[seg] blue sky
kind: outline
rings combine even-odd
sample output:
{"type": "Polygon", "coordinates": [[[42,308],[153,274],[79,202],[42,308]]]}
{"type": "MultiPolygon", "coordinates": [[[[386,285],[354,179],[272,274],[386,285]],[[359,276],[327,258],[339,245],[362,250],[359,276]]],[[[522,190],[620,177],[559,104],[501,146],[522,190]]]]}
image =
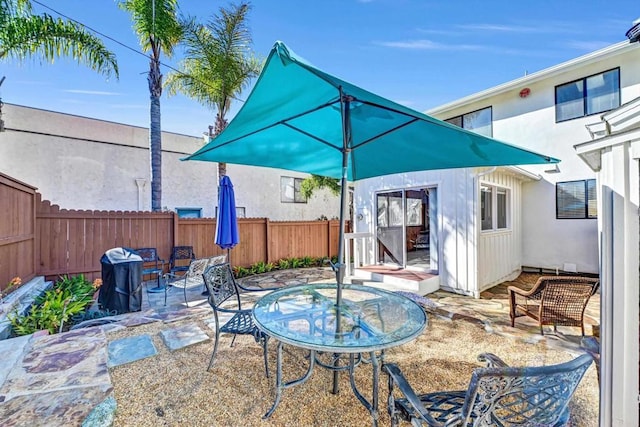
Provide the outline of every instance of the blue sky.
{"type": "MultiPolygon", "coordinates": [[[[265,59],[276,40],[284,41],[292,50],[319,68],[371,91],[420,111],[431,108],[563,62],[626,39],[625,33],[640,14],[640,2],[636,0],[483,0],[253,0],[249,20],[254,40],[254,51],[265,59]]],[[[149,127],[149,95],[146,78],[149,60],[127,48],[140,49],[128,14],[118,8],[114,0],[36,0],[41,3],[114,39],[119,43],[105,39],[106,46],[116,53],[120,69],[120,80],[108,79],[68,59],[60,59],[51,64],[30,60],[20,64],[12,60],[2,62],[0,76],[7,76],[0,89],[0,96],[4,102],[140,126],[149,127]]],[[[161,100],[163,130],[191,135],[201,135],[214,120],[214,112],[182,96],[167,97],[164,93],[161,100]]],[[[181,0],[181,11],[205,21],[212,17],[226,1],[181,0]]],[[[178,51],[174,58],[163,58],[164,63],[176,67],[181,55],[178,51]]],[[[35,12],[56,13],[35,3],[35,12]]],[[[237,101],[229,117],[233,116],[241,104],[237,101]]],[[[248,90],[240,97],[246,100],[248,90]]],[[[165,75],[171,70],[162,68],[165,75]]]]}

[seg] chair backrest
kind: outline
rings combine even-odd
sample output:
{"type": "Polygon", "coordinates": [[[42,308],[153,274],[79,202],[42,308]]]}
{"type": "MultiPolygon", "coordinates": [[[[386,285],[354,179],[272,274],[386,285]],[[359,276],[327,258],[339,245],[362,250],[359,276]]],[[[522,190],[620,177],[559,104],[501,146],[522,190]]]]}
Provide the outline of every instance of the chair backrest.
{"type": "Polygon", "coordinates": [[[201,280],[202,275],[206,269],[209,264],[209,258],[201,258],[199,259],[195,259],[191,261],[185,274],[183,275],[187,278],[194,278],[198,280],[201,280]]]}
{"type": "Polygon", "coordinates": [[[479,368],[473,372],[462,410],[463,425],[490,426],[555,425],[566,413],[567,405],[583,376],[593,359],[589,354],[584,354],[568,362],[556,365],[537,367],[501,367],[479,368]]]}
{"type": "Polygon", "coordinates": [[[582,323],[582,317],[589,299],[594,292],[595,280],[591,278],[592,282],[583,280],[569,281],[548,281],[542,291],[541,302],[541,313],[540,318],[541,322],[551,321],[556,324],[569,326],[574,325],[579,327],[582,323]]]}
{"type": "Polygon", "coordinates": [[[227,255],[219,255],[217,256],[209,257],[208,260],[208,265],[213,265],[222,264],[226,262],[227,255]]]}
{"type": "Polygon", "coordinates": [[[188,270],[190,262],[196,258],[192,246],[173,246],[172,253],[170,259],[170,272],[180,271],[184,271],[188,270]]]}
{"type": "Polygon", "coordinates": [[[138,248],[133,250],[142,258],[144,264],[149,263],[153,263],[157,266],[159,258],[158,257],[156,248],[138,248]]]}
{"type": "Polygon", "coordinates": [[[203,275],[204,282],[209,292],[209,303],[214,309],[217,309],[219,305],[234,295],[238,300],[239,305],[239,293],[231,267],[228,263],[219,264],[209,265],[206,269],[203,275]]]}

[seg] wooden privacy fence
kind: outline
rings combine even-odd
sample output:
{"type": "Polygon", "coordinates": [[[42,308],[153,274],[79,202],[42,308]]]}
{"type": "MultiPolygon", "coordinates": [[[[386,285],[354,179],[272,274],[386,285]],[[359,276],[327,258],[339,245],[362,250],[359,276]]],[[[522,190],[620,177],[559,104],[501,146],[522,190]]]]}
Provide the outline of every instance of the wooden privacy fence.
{"type": "MultiPolygon", "coordinates": [[[[40,199],[38,194],[36,217],[37,246],[36,251],[36,273],[50,279],[63,275],[84,274],[90,281],[101,276],[100,257],[109,249],[116,247],[138,248],[143,247],[156,247],[160,257],[168,261],[173,246],[186,245],[193,246],[196,257],[207,257],[227,253],[214,244],[216,220],[211,218],[195,219],[179,218],[174,212],[142,212],[65,210],[40,199]]],[[[240,242],[230,253],[232,264],[245,267],[260,261],[274,262],[280,259],[305,256],[320,257],[330,257],[338,254],[339,221],[317,221],[275,222],[262,218],[238,219],[240,242]]]]}
{"type": "Polygon", "coordinates": [[[35,251],[36,243],[35,222],[36,191],[33,187],[0,173],[0,291],[5,289],[12,278],[18,276],[25,282],[36,276],[35,251]]]}

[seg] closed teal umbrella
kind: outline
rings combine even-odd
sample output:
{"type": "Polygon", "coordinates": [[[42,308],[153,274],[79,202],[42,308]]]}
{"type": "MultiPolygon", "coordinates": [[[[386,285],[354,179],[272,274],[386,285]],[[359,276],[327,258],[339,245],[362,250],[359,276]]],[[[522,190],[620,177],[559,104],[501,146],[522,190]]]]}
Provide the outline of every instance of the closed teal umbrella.
{"type": "MultiPolygon", "coordinates": [[[[344,222],[347,203],[347,181],[405,172],[438,169],[526,164],[557,163],[557,159],[542,155],[468,131],[418,112],[372,93],[320,70],[296,55],[283,42],[276,42],[247,101],[226,128],[206,145],[185,159],[221,162],[286,169],[342,179],[342,199],[340,217],[339,264],[344,256],[344,222]]],[[[344,274],[344,265],[340,264],[336,274],[338,285],[338,305],[341,301],[341,286],[344,274]]]]}

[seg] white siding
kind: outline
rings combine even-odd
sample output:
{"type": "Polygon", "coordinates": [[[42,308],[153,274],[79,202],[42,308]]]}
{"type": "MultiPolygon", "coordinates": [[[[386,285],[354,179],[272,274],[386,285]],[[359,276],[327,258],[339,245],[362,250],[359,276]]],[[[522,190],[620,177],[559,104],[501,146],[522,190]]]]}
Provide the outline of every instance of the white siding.
{"type": "MultiPolygon", "coordinates": [[[[521,204],[521,180],[513,174],[497,171],[481,178],[480,183],[486,183],[505,188],[509,190],[509,208],[510,216],[507,229],[494,231],[485,231],[479,230],[478,261],[478,291],[480,292],[506,280],[511,280],[521,272],[522,258],[521,204]]],[[[480,215],[478,214],[477,224],[480,224],[480,215]]]]}
{"type": "Polygon", "coordinates": [[[475,294],[477,289],[476,268],[476,235],[474,226],[476,193],[474,175],[476,171],[471,169],[427,171],[384,176],[356,182],[354,204],[356,214],[362,214],[363,219],[355,221],[355,232],[369,232],[375,235],[375,192],[413,188],[423,188],[436,186],[438,190],[438,217],[439,265],[440,287],[460,293],[475,294]]]}
{"type": "Polygon", "coordinates": [[[595,174],[576,155],[573,145],[589,139],[589,133],[585,125],[599,121],[599,114],[556,123],[555,116],[555,86],[619,67],[620,73],[621,104],[640,96],[640,46],[621,46],[607,49],[600,55],[593,53],[583,59],[577,59],[519,80],[517,84],[508,83],[495,89],[489,89],[481,93],[427,112],[437,118],[445,119],[491,106],[493,114],[493,138],[561,159],[559,166],[560,173],[546,173],[550,166],[522,166],[526,170],[542,176],[541,181],[523,183],[522,196],[522,239],[525,243],[522,250],[522,265],[562,270],[565,264],[575,264],[578,272],[597,273],[599,268],[598,257],[598,238],[597,221],[593,219],[556,220],[555,186],[557,182],[590,179],[595,178],[595,174]],[[530,95],[525,98],[519,96],[520,89],[530,88],[530,95]]]}

